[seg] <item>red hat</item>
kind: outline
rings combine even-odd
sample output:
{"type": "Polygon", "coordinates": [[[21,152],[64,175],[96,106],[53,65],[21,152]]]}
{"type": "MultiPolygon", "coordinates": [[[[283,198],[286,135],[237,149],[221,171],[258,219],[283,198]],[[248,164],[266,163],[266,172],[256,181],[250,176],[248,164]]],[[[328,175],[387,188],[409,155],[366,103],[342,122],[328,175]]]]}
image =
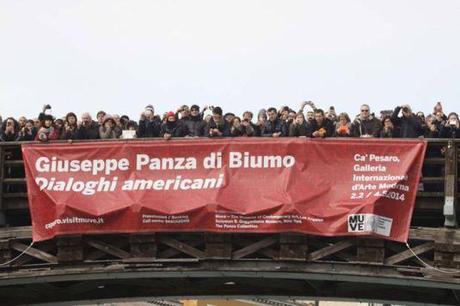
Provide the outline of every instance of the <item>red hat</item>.
{"type": "Polygon", "coordinates": [[[167,118],[172,117],[170,116],[175,117],[175,113],[171,111],[170,110],[167,114],[167,118]]]}

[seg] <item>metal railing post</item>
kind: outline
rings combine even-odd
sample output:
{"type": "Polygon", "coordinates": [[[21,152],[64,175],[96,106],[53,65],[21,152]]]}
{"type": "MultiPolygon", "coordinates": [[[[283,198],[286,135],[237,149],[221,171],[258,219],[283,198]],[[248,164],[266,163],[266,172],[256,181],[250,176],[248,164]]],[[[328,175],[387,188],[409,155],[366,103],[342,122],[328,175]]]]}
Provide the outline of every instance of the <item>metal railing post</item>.
{"type": "Polygon", "coordinates": [[[450,139],[445,153],[445,192],[443,212],[445,219],[444,226],[449,227],[457,227],[458,225],[456,215],[456,207],[457,185],[457,144],[454,139],[450,139]]]}

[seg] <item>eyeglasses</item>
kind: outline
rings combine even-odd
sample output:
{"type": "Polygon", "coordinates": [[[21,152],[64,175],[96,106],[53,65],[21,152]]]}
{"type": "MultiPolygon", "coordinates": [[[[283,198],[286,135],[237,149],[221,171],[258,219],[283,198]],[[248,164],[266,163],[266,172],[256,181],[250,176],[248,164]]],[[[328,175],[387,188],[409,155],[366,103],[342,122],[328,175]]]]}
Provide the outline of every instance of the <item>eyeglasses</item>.
{"type": "Polygon", "coordinates": [[[369,112],[369,109],[362,109],[361,112],[369,112]]]}

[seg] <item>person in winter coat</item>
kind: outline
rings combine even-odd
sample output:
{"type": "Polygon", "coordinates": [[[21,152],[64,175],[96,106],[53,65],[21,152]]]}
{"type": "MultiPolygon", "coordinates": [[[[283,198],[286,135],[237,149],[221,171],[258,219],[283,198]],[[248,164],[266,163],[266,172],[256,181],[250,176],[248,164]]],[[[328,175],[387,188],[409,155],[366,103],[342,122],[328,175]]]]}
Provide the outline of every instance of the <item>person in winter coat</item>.
{"type": "Polygon", "coordinates": [[[47,114],[43,114],[41,117],[41,127],[38,131],[35,140],[40,140],[38,141],[46,142],[52,140],[58,140],[59,138],[59,131],[53,125],[53,116],[47,114]]]}
{"type": "Polygon", "coordinates": [[[93,121],[91,115],[86,112],[82,114],[81,119],[81,123],[77,130],[76,137],[76,139],[84,140],[91,139],[98,139],[100,138],[99,133],[99,124],[95,121],[93,121]]]}
{"type": "Polygon", "coordinates": [[[140,138],[155,137],[159,137],[160,133],[161,125],[161,121],[154,113],[154,109],[152,105],[147,105],[139,121],[138,131],[138,135],[140,138]]]}
{"type": "Polygon", "coordinates": [[[263,127],[261,132],[263,137],[280,137],[282,133],[282,126],[281,121],[278,117],[276,109],[272,107],[267,110],[268,118],[263,127]]]}
{"type": "Polygon", "coordinates": [[[427,116],[425,120],[425,124],[423,127],[423,136],[426,138],[436,138],[439,136],[439,132],[438,127],[436,123],[436,119],[435,116],[430,114],[430,115],[427,116]]]}
{"type": "Polygon", "coordinates": [[[162,137],[167,140],[172,139],[170,138],[182,137],[184,136],[183,129],[183,125],[178,123],[177,121],[176,114],[172,111],[167,113],[166,117],[166,121],[161,125],[160,137],[162,137]]]}
{"type": "Polygon", "coordinates": [[[289,128],[289,135],[290,137],[294,137],[307,136],[308,134],[308,128],[307,123],[305,119],[304,114],[300,112],[301,113],[297,113],[295,119],[289,128]]]}
{"type": "Polygon", "coordinates": [[[391,120],[391,116],[387,115],[384,115],[382,119],[383,125],[382,129],[381,129],[379,134],[380,138],[392,138],[396,137],[393,124],[391,120]]]}
{"type": "Polygon", "coordinates": [[[207,128],[207,132],[206,134],[210,137],[227,137],[231,136],[231,129],[230,125],[228,121],[224,120],[222,114],[222,109],[218,106],[213,108],[212,113],[212,117],[208,123],[207,128]]]}
{"type": "Polygon", "coordinates": [[[320,138],[329,137],[333,136],[334,132],[334,126],[332,122],[332,121],[325,117],[324,112],[322,109],[317,109],[313,112],[315,112],[315,118],[308,127],[308,136],[314,138],[320,138]]]}
{"type": "Polygon", "coordinates": [[[71,112],[68,112],[65,118],[64,129],[61,139],[67,140],[71,139],[72,140],[77,139],[77,132],[78,128],[77,117],[75,113],[71,112]]]}
{"type": "Polygon", "coordinates": [[[20,137],[19,132],[19,125],[17,121],[13,118],[12,117],[8,117],[3,123],[0,132],[0,141],[8,142],[9,141],[18,141],[20,137]]]}
{"type": "Polygon", "coordinates": [[[334,136],[337,137],[350,137],[351,135],[351,121],[347,113],[340,113],[337,118],[338,120],[336,124],[335,129],[334,136]]]}
{"type": "Polygon", "coordinates": [[[439,133],[440,138],[460,138],[460,124],[458,114],[453,112],[448,115],[446,122],[443,124],[439,133]]]}
{"type": "Polygon", "coordinates": [[[23,141],[34,141],[37,133],[37,130],[35,129],[34,122],[33,120],[26,120],[25,126],[23,127],[19,133],[20,139],[18,140],[23,141]]]}
{"type": "Polygon", "coordinates": [[[413,114],[412,110],[409,105],[404,105],[402,106],[397,106],[394,111],[392,115],[391,119],[400,138],[416,138],[423,135],[422,127],[419,119],[413,114]],[[400,112],[402,112],[402,117],[398,117],[400,112]]]}
{"type": "Polygon", "coordinates": [[[117,127],[116,122],[113,117],[109,116],[111,115],[106,115],[103,121],[102,120],[102,124],[99,128],[99,137],[102,139],[116,139],[119,137],[117,132],[116,129],[117,127]]]}
{"type": "Polygon", "coordinates": [[[185,136],[192,137],[201,137],[205,136],[206,128],[206,123],[202,118],[202,114],[200,114],[200,109],[198,105],[192,105],[190,109],[190,114],[187,119],[182,121],[182,123],[184,130],[185,136]]]}
{"type": "Polygon", "coordinates": [[[363,104],[360,109],[360,113],[357,117],[352,124],[351,129],[351,135],[354,137],[378,137],[381,128],[381,124],[380,120],[374,117],[370,112],[370,108],[368,104],[363,104]]]}

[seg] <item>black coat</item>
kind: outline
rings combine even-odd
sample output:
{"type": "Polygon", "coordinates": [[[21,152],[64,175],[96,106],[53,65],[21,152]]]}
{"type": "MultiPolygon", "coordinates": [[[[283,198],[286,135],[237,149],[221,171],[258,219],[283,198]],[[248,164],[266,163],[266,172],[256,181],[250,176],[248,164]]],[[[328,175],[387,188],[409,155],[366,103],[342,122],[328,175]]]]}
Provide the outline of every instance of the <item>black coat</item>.
{"type": "Polygon", "coordinates": [[[397,106],[392,115],[391,119],[393,123],[395,130],[398,131],[398,136],[401,138],[416,138],[423,135],[423,130],[419,118],[413,115],[409,117],[401,116],[403,117],[398,117],[401,107],[397,106]]]}
{"type": "Polygon", "coordinates": [[[177,123],[178,122],[166,122],[161,125],[160,137],[161,136],[162,138],[165,134],[169,134],[173,137],[182,137],[184,136],[183,127],[182,125],[177,123]]]}
{"type": "Polygon", "coordinates": [[[158,137],[160,136],[161,126],[161,122],[158,117],[156,117],[152,120],[146,120],[148,119],[140,120],[139,123],[138,136],[141,138],[145,138],[158,137]]]}
{"type": "Polygon", "coordinates": [[[303,136],[307,136],[308,134],[308,127],[305,121],[304,123],[299,125],[299,124],[294,123],[290,125],[289,134],[289,136],[294,137],[303,136]]]}
{"type": "Polygon", "coordinates": [[[282,125],[280,120],[278,119],[274,120],[276,121],[272,121],[268,120],[266,121],[264,126],[262,129],[261,133],[263,137],[272,137],[273,134],[282,132],[282,125]]]}
{"type": "Polygon", "coordinates": [[[222,134],[221,138],[222,137],[230,137],[231,135],[231,129],[230,125],[226,120],[222,120],[222,124],[217,125],[213,118],[211,118],[207,125],[205,134],[210,137],[218,137],[220,136],[210,135],[209,133],[211,129],[215,129],[217,128],[222,134]]]}
{"type": "Polygon", "coordinates": [[[92,121],[90,125],[86,127],[82,125],[78,127],[76,134],[76,139],[84,139],[82,140],[91,139],[98,139],[100,138],[99,133],[99,126],[96,121],[92,121]]]}
{"type": "Polygon", "coordinates": [[[313,120],[311,123],[308,127],[308,131],[307,136],[312,137],[312,134],[316,131],[321,130],[319,129],[324,128],[326,131],[326,137],[330,137],[333,136],[334,132],[334,125],[332,121],[327,118],[324,118],[321,125],[318,124],[316,120],[313,120]]]}
{"type": "Polygon", "coordinates": [[[196,136],[201,137],[205,136],[206,130],[206,122],[200,118],[202,117],[200,116],[190,116],[188,120],[185,120],[181,122],[181,123],[184,128],[184,133],[189,136],[196,137],[196,136]]]}
{"type": "Polygon", "coordinates": [[[440,130],[439,133],[439,137],[442,138],[460,138],[460,128],[454,127],[452,127],[448,125],[442,125],[440,130]]]}

